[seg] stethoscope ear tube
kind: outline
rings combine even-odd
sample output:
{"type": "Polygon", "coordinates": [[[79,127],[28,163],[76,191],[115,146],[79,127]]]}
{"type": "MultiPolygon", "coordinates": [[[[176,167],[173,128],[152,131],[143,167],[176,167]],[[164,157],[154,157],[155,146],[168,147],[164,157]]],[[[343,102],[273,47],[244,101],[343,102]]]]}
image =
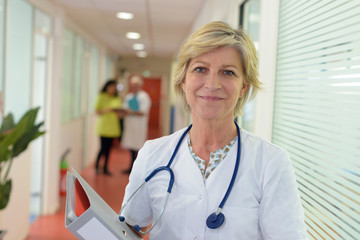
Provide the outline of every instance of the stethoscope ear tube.
{"type": "Polygon", "coordinates": [[[142,232],[144,231],[141,231],[140,227],[137,223],[134,227],[135,230],[139,232],[139,233],[146,234],[151,231],[163,214],[165,210],[168,200],[174,181],[174,176],[173,171],[169,168],[164,166],[164,169],[162,169],[162,167],[156,169],[146,178],[151,177],[146,181],[143,182],[141,186],[137,189],[135,191],[125,203],[122,207],[119,214],[119,219],[122,223],[123,222],[125,221],[125,217],[121,215],[126,206],[129,202],[135,195],[145,184],[148,181],[158,172],[162,170],[166,170],[168,171],[170,175],[170,179],[172,179],[172,181],[170,180],[168,189],[164,205],[159,215],[155,221],[153,222],[152,226],[149,230],[142,232]]]}
{"type": "Polygon", "coordinates": [[[165,211],[168,200],[170,193],[171,192],[168,192],[165,200],[164,206],[161,211],[159,215],[153,223],[151,227],[151,228],[146,231],[141,231],[140,227],[138,226],[140,225],[136,225],[135,224],[134,229],[137,231],[142,234],[146,234],[150,232],[157,223],[159,219],[160,219],[164,212],[165,211]]]}
{"type": "Polygon", "coordinates": [[[125,217],[121,215],[124,209],[127,205],[129,202],[135,195],[144,185],[147,182],[159,172],[165,170],[169,172],[170,178],[167,191],[167,195],[165,203],[163,208],[156,221],[153,222],[152,226],[148,231],[144,232],[141,231],[139,226],[137,225],[134,226],[135,230],[141,233],[145,234],[149,232],[156,224],[156,223],[163,213],[165,209],[168,199],[169,195],[171,192],[174,182],[174,174],[171,168],[170,167],[184,138],[186,135],[190,130],[192,126],[191,124],[185,131],[180,138],[177,144],[167,165],[159,167],[154,170],[146,177],[144,181],[134,192],[124,204],[121,209],[119,215],[119,219],[122,223],[123,222],[125,221],[125,217]]]}
{"type": "MultiPolygon", "coordinates": [[[[190,125],[182,135],[179,140],[171,157],[167,165],[159,167],[152,171],[145,179],[141,186],[137,188],[134,192],[125,203],[122,207],[119,214],[119,220],[124,223],[125,217],[121,215],[124,209],[129,202],[142,187],[158,173],[164,170],[168,171],[170,178],[168,186],[166,199],[163,207],[159,215],[153,223],[150,229],[146,231],[141,231],[140,226],[136,224],[134,227],[135,230],[143,234],[146,234],[151,231],[158,221],[163,214],[165,210],[168,200],[170,194],[174,183],[174,173],[170,167],[183,140],[186,135],[191,129],[192,125],[190,125]]],[[[238,147],[236,162],[231,180],[228,188],[223,199],[220,204],[217,211],[209,216],[206,221],[206,225],[211,229],[215,229],[219,228],[224,225],[225,221],[225,215],[221,212],[224,205],[233,187],[237,174],[240,163],[241,151],[241,140],[240,131],[239,127],[235,121],[236,129],[237,127],[238,142],[237,149],[238,147]]]]}
{"type": "Polygon", "coordinates": [[[145,182],[147,182],[154,176],[159,172],[165,170],[169,172],[170,176],[169,185],[168,183],[168,188],[167,192],[170,193],[172,189],[174,182],[174,174],[171,168],[167,166],[163,166],[159,167],[151,172],[148,177],[145,178],[145,182]]]}
{"type": "Polygon", "coordinates": [[[146,182],[144,181],[134,192],[129,198],[123,205],[119,213],[119,219],[122,223],[123,222],[125,221],[125,217],[120,215],[122,214],[122,213],[125,208],[129,202],[136,194],[145,184],[146,182]]]}

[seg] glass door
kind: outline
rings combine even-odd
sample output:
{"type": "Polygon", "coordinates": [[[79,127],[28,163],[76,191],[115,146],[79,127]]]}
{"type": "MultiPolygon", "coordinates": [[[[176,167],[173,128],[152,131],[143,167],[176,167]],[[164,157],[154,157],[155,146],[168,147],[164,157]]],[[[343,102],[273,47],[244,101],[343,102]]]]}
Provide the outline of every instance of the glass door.
{"type": "MultiPolygon", "coordinates": [[[[253,41],[257,51],[259,51],[259,34],[260,12],[260,0],[245,0],[240,6],[240,14],[239,25],[247,31],[250,35],[253,41]]],[[[245,129],[251,132],[254,130],[254,124],[255,112],[254,114],[255,106],[255,100],[249,100],[244,107],[243,112],[243,116],[241,120],[242,126],[245,129]]],[[[250,92],[253,89],[249,89],[250,92]]]]}
{"type": "MultiPolygon", "coordinates": [[[[40,107],[37,122],[45,121],[46,125],[46,102],[47,90],[49,79],[49,65],[50,53],[49,48],[51,40],[50,35],[52,22],[50,17],[44,13],[36,9],[35,14],[35,26],[34,41],[33,70],[32,93],[32,107],[40,107]]],[[[37,139],[36,139],[32,145],[31,184],[30,213],[30,223],[37,218],[42,212],[43,188],[44,181],[43,180],[46,161],[45,158],[46,140],[45,142],[46,135],[44,135],[37,139]]]]}

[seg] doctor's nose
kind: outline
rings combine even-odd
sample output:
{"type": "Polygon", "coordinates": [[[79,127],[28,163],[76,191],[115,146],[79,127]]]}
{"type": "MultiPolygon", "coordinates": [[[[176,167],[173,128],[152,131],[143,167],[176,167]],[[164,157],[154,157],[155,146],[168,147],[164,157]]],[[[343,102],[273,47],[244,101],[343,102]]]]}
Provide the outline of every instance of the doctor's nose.
{"type": "Polygon", "coordinates": [[[210,90],[216,90],[221,88],[221,83],[220,78],[218,74],[214,73],[215,74],[210,74],[206,77],[205,82],[205,88],[209,89],[210,90]]]}

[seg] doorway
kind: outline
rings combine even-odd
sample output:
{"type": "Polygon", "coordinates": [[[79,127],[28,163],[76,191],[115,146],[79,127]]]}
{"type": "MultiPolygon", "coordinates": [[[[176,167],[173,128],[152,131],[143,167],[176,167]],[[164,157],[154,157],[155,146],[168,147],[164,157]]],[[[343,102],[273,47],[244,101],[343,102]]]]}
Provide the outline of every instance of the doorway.
{"type": "Polygon", "coordinates": [[[160,113],[161,91],[161,78],[159,77],[153,77],[149,78],[143,78],[144,83],[143,86],[143,90],[147,92],[148,93],[150,97],[152,102],[149,115],[148,128],[149,129],[148,138],[151,139],[155,138],[160,137],[161,133],[160,126],[160,113]]]}

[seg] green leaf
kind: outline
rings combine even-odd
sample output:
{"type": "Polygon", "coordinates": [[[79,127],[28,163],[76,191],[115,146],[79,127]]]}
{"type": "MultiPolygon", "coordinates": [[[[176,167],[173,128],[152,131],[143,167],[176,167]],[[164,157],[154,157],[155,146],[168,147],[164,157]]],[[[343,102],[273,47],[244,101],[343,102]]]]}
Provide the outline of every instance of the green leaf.
{"type": "Polygon", "coordinates": [[[39,107],[28,110],[27,112],[26,112],[15,126],[11,132],[4,136],[0,143],[0,161],[2,161],[6,159],[7,153],[8,151],[12,151],[12,147],[13,149],[15,143],[21,138],[22,138],[25,133],[31,130],[34,126],[34,125],[39,108],[39,107]]]}
{"type": "Polygon", "coordinates": [[[11,113],[9,114],[4,118],[0,129],[0,133],[3,134],[3,133],[12,129],[15,127],[14,119],[12,114],[11,113]]]}
{"type": "Polygon", "coordinates": [[[6,184],[1,183],[0,186],[0,210],[5,208],[8,204],[10,197],[11,190],[12,186],[11,180],[9,180],[4,183],[6,184]]]}
{"type": "Polygon", "coordinates": [[[15,124],[12,114],[10,114],[6,117],[1,125],[0,130],[0,162],[6,161],[10,160],[8,167],[4,176],[4,183],[0,181],[0,210],[5,208],[8,204],[10,196],[12,185],[11,180],[7,180],[7,178],[11,165],[13,158],[17,156],[21,153],[27,148],[31,141],[44,134],[44,131],[39,131],[40,127],[45,123],[43,122],[35,125],[37,115],[39,108],[31,109],[24,114],[17,124],[15,124]]]}
{"type": "Polygon", "coordinates": [[[14,145],[13,148],[13,153],[11,157],[13,157],[13,158],[17,156],[24,151],[25,151],[31,141],[43,134],[45,132],[40,132],[38,131],[39,129],[43,124],[43,122],[42,122],[36,126],[34,126],[30,129],[20,138],[18,140],[14,145]]]}
{"type": "Polygon", "coordinates": [[[12,153],[13,152],[9,149],[2,149],[0,152],[0,162],[7,161],[9,160],[12,153]]]}
{"type": "Polygon", "coordinates": [[[6,135],[4,137],[0,143],[0,158],[2,161],[5,157],[8,151],[11,151],[12,147],[21,136],[26,132],[27,122],[27,118],[25,118],[25,119],[17,124],[13,130],[13,131],[6,135]]]}
{"type": "Polygon", "coordinates": [[[34,126],[38,111],[39,111],[39,107],[37,107],[32,109],[31,109],[26,112],[19,121],[19,125],[22,121],[26,122],[26,131],[30,130],[30,128],[34,127],[34,126]]]}

